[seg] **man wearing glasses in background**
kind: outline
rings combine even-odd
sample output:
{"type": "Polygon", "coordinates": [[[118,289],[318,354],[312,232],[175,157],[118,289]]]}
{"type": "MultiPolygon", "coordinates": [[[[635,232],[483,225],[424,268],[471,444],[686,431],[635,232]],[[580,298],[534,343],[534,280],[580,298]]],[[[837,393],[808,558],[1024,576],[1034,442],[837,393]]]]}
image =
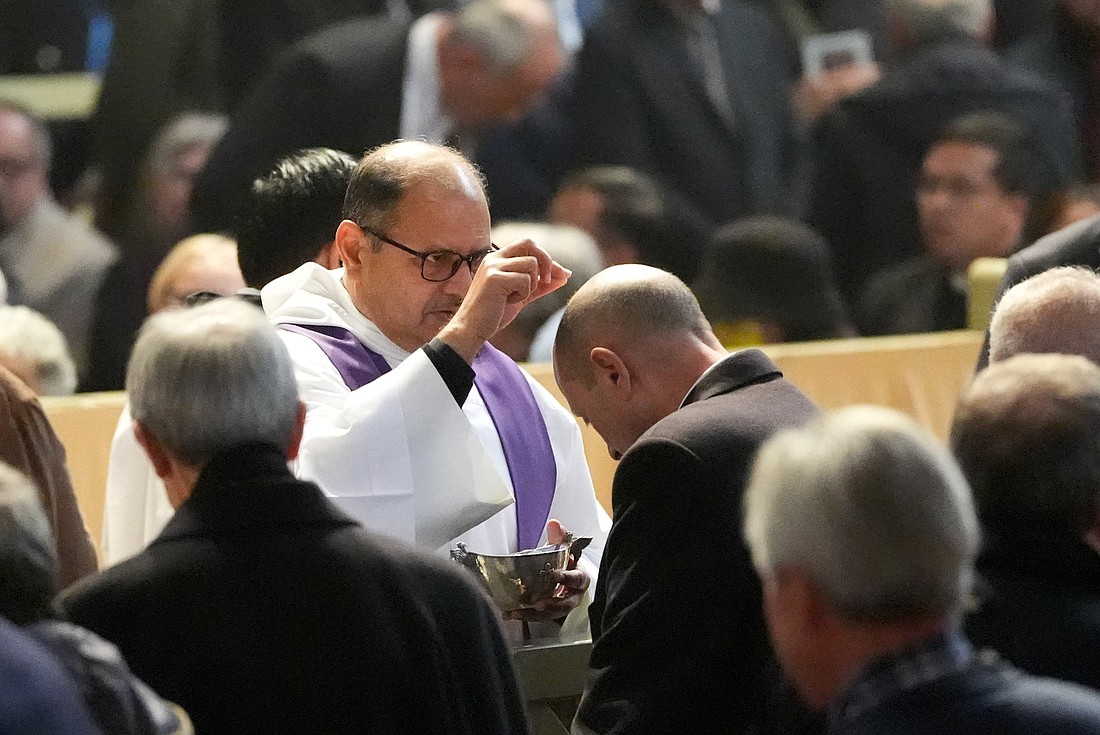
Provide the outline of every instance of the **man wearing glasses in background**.
{"type": "Polygon", "coordinates": [[[575,568],[559,579],[568,590],[563,599],[550,601],[534,617],[559,619],[576,606],[597,572],[610,520],[596,501],[575,420],[550,394],[486,341],[525,304],[561,286],[570,275],[528,239],[496,247],[490,242],[490,218],[481,174],[455,150],[418,141],[390,143],[366,155],[352,176],[335,242],[344,269],[331,271],[310,263],[262,289],[263,306],[280,330],[292,356],[307,417],[297,473],[318,483],[341,507],[367,527],[423,547],[445,549],[460,541],[478,553],[507,553],[560,540],[563,528],[595,539],[575,568]]]}

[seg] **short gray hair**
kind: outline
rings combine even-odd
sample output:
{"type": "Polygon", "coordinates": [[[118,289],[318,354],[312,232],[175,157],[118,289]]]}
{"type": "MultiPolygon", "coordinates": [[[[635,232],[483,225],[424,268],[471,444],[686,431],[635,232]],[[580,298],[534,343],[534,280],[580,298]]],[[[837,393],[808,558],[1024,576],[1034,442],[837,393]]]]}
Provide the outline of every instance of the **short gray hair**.
{"type": "Polygon", "coordinates": [[[882,407],[856,406],[819,417],[802,427],[780,432],[764,445],[755,461],[746,493],[744,531],[757,571],[767,579],[783,568],[797,567],[807,572],[836,611],[849,621],[880,623],[958,612],[970,587],[974,560],[979,542],[979,528],[968,484],[945,448],[903,414],[882,407]]]}
{"type": "Polygon", "coordinates": [[[150,318],[141,330],[130,359],[126,383],[133,418],[167,450],[191,466],[202,467],[213,455],[235,446],[252,443],[264,443],[285,451],[293,434],[298,407],[298,392],[290,357],[281,339],[259,309],[230,296],[190,309],[164,311],[150,318]]]}
{"type": "Polygon", "coordinates": [[[542,24],[534,22],[535,15],[532,11],[538,9],[540,5],[546,5],[548,19],[553,20],[552,12],[544,0],[475,0],[456,13],[451,28],[451,39],[476,50],[483,56],[490,67],[497,72],[503,73],[521,66],[529,57],[539,35],[552,28],[555,34],[557,28],[550,23],[542,24]]]}
{"type": "Polygon", "coordinates": [[[58,565],[55,541],[35,488],[29,479],[5,463],[0,462],[0,614],[21,625],[46,617],[50,613],[52,599],[57,590],[58,565]]]}
{"type": "Polygon", "coordinates": [[[987,30],[993,11],[990,0],[888,0],[888,12],[905,30],[910,41],[915,43],[953,35],[980,37],[987,30]]]}
{"type": "Polygon", "coordinates": [[[149,147],[149,151],[145,158],[144,164],[147,172],[169,170],[174,167],[175,158],[188,150],[199,147],[212,148],[221,140],[228,128],[228,117],[223,114],[199,111],[189,111],[178,114],[159,130],[149,147]]]}
{"type": "Polygon", "coordinates": [[[1096,523],[1100,488],[1100,367],[1080,356],[1050,354],[1024,354],[993,364],[979,374],[960,399],[951,430],[951,447],[970,483],[982,520],[1011,535],[1079,538],[1096,523]]]}
{"type": "Polygon", "coordinates": [[[63,335],[58,327],[41,314],[25,306],[14,306],[0,305],[0,353],[13,361],[8,367],[28,383],[39,395],[52,396],[66,396],[74,393],[77,383],[76,368],[63,335]],[[18,363],[25,363],[30,372],[24,375],[18,363]]]}
{"type": "Polygon", "coordinates": [[[1084,267],[1064,266],[1045,271],[1013,286],[1000,299],[991,318],[990,329],[990,361],[995,362],[1021,353],[1057,353],[1081,355],[1100,365],[1100,281],[1100,275],[1084,267]]]}

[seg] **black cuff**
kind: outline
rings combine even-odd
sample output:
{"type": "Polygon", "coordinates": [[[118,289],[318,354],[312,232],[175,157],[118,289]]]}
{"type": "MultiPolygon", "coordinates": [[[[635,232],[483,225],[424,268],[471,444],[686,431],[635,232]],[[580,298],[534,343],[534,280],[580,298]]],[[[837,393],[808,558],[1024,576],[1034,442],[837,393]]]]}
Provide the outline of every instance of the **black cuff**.
{"type": "Polygon", "coordinates": [[[422,348],[434,366],[459,406],[463,405],[473,387],[475,372],[456,351],[440,339],[434,338],[422,348]]]}

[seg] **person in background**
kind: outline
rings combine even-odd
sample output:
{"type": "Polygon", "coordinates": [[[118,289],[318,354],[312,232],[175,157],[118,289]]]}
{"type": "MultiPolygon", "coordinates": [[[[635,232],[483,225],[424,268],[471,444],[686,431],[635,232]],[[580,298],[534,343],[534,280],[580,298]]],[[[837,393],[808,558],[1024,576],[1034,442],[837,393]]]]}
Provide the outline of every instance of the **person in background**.
{"type": "Polygon", "coordinates": [[[711,227],[707,222],[676,197],[667,193],[653,178],[637,170],[620,166],[596,166],[577,171],[565,177],[549,204],[545,217],[550,223],[572,225],[588,233],[599,247],[607,265],[639,263],[666,270],[689,282],[696,274],[711,227]]]}
{"type": "Polygon", "coordinates": [[[15,104],[0,101],[0,218],[4,230],[0,238],[0,268],[8,281],[8,303],[24,305],[42,314],[62,331],[80,373],[87,367],[94,301],[107,272],[117,259],[116,248],[82,219],[64,210],[55,200],[48,183],[52,152],[50,135],[43,123],[27,110],[15,104]]]}
{"type": "Polygon", "coordinates": [[[1033,209],[1054,191],[1052,175],[1046,170],[1036,143],[1016,121],[1000,113],[978,112],[952,121],[937,136],[924,157],[915,192],[923,253],[879,272],[868,281],[857,304],[856,317],[861,332],[866,335],[926,332],[961,329],[966,326],[967,268],[978,257],[1006,257],[1022,246],[1033,209]]]}
{"type": "Polygon", "coordinates": [[[57,566],[57,582],[63,587],[96,570],[97,565],[95,549],[85,526],[66,465],[65,451],[33,391],[8,370],[0,367],[0,460],[32,479],[53,535],[57,566]]]}
{"type": "Polygon", "coordinates": [[[988,334],[991,363],[1026,353],[1050,353],[1080,355],[1100,365],[1100,331],[1095,327],[1100,313],[1100,275],[1085,266],[1058,266],[1042,272],[1013,286],[999,299],[993,313],[988,334]]]}
{"type": "Polygon", "coordinates": [[[58,328],[42,315],[24,306],[0,306],[0,364],[16,375],[38,396],[65,396],[73,394],[77,383],[76,367],[69,353],[64,337],[58,328]]]}
{"type": "Polygon", "coordinates": [[[1071,99],[1057,84],[1007,64],[987,45],[994,17],[990,0],[886,0],[892,43],[898,52],[897,59],[885,66],[881,80],[842,100],[823,116],[815,132],[816,163],[807,221],[833,248],[837,279],[848,302],[853,304],[870,276],[921,253],[921,240],[913,188],[923,159],[939,131],[952,120],[973,111],[992,110],[1012,115],[1040,149],[1044,169],[1053,172],[1055,187],[1065,185],[1078,176],[1081,168],[1080,146],[1071,99]]]}
{"type": "MultiPolygon", "coordinates": [[[[138,328],[147,314],[147,295],[154,272],[178,241],[193,233],[189,204],[195,178],[203,167],[211,149],[224,134],[227,123],[224,116],[211,113],[187,112],[175,117],[156,135],[141,167],[138,186],[119,227],[120,260],[107,275],[97,295],[93,328],[96,338],[90,349],[89,368],[81,383],[81,391],[121,389],[128,355],[138,328]]],[[[105,191],[96,196],[101,199],[105,191]]]]}
{"type": "Polygon", "coordinates": [[[856,336],[846,306],[833,277],[831,252],[822,238],[807,227],[792,220],[761,216],[736,221],[719,228],[713,235],[692,288],[721,343],[729,349],[768,343],[838,338],[856,336]]]}
{"type": "Polygon", "coordinates": [[[238,262],[237,246],[234,241],[221,235],[211,234],[201,234],[186,238],[175,245],[157,268],[150,283],[147,301],[149,314],[153,314],[168,308],[177,308],[184,305],[189,297],[199,293],[210,293],[222,296],[231,296],[246,287],[238,262]]]}
{"type": "Polygon", "coordinates": [[[1100,694],[1059,680],[1032,678],[993,656],[978,654],[960,629],[963,608],[973,580],[980,530],[970,490],[961,470],[943,445],[901,413],[878,407],[861,406],[844,409],[780,433],[764,445],[755,459],[745,498],[743,530],[763,584],[765,617],[778,657],[808,705],[827,712],[830,735],[871,735],[875,733],[938,735],[990,731],[1010,735],[1044,732],[1083,735],[1100,733],[1100,694]]]}

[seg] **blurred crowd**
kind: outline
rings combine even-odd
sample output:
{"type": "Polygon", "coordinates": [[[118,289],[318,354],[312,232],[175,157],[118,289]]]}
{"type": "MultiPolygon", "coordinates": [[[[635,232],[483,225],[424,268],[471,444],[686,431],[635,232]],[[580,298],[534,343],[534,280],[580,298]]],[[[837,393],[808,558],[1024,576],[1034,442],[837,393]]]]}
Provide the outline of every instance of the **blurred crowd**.
{"type": "MultiPolygon", "coordinates": [[[[148,292],[154,273],[174,245],[193,233],[216,233],[236,241],[250,184],[285,156],[309,147],[328,147],[354,156],[399,136],[448,143],[472,157],[487,177],[493,220],[543,221],[580,228],[592,238],[605,265],[636,261],[669,270],[692,284],[727,345],[953,329],[965,326],[966,268],[975,257],[1003,256],[1100,209],[1094,178],[1100,170],[1096,51],[1100,12],[1091,0],[892,0],[853,2],[842,0],[565,0],[526,7],[334,0],[313,3],[125,0],[4,1],[0,6],[0,74],[101,73],[103,88],[88,121],[41,121],[16,104],[0,104],[1,269],[7,281],[7,303],[35,309],[61,329],[83,390],[118,389],[137,327],[159,300],[148,292]],[[854,32],[859,43],[824,46],[840,32],[854,32]]],[[[225,291],[236,285],[211,258],[192,258],[190,288],[225,291]]],[[[540,324],[533,317],[508,352],[518,360],[547,358],[527,351],[540,324]]]]}

